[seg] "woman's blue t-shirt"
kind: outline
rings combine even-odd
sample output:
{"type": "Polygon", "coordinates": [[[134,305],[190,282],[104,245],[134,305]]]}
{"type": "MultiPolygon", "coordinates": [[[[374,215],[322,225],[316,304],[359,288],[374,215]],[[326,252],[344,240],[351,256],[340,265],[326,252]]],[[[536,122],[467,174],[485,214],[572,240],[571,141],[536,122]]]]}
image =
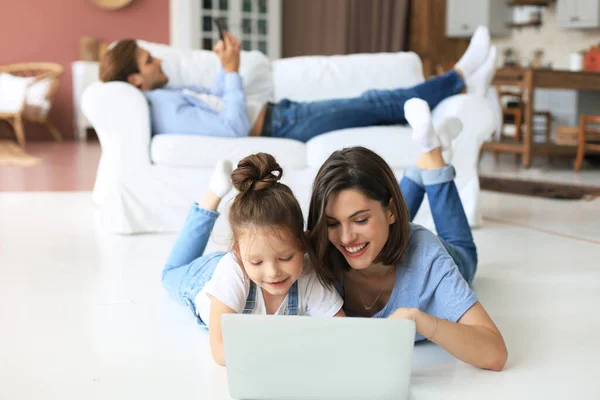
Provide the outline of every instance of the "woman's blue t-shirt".
{"type": "MultiPolygon", "coordinates": [[[[409,228],[409,242],[402,263],[396,266],[396,281],[390,299],[383,309],[372,316],[376,318],[386,318],[399,308],[416,308],[431,315],[456,323],[477,301],[477,297],[460,273],[456,264],[436,235],[421,226],[410,223],[409,228]]],[[[416,342],[425,338],[417,333],[416,342]]]]}

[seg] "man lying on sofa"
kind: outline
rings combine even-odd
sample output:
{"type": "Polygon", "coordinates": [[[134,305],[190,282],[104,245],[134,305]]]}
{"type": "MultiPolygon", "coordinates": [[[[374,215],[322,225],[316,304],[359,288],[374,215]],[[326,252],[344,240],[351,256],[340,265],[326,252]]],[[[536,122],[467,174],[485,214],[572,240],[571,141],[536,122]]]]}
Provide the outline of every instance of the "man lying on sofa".
{"type": "Polygon", "coordinates": [[[173,133],[225,137],[265,136],[295,139],[304,142],[318,135],[340,129],[378,125],[406,124],[404,103],[411,98],[417,97],[426,100],[431,110],[444,99],[464,91],[485,96],[495,70],[496,49],[490,47],[489,30],[480,26],[474,34],[467,50],[451,71],[410,88],[390,90],[369,90],[355,98],[325,100],[312,102],[296,102],[285,99],[277,103],[267,103],[257,110],[247,109],[242,80],[238,72],[240,63],[240,42],[234,37],[224,31],[224,41],[219,41],[213,49],[222,62],[215,83],[210,90],[196,86],[173,88],[167,86],[168,78],[161,68],[161,60],[152,56],[149,52],[137,46],[134,40],[121,40],[105,54],[100,65],[100,78],[103,82],[116,81],[128,82],[142,90],[149,101],[153,134],[173,133]]]}

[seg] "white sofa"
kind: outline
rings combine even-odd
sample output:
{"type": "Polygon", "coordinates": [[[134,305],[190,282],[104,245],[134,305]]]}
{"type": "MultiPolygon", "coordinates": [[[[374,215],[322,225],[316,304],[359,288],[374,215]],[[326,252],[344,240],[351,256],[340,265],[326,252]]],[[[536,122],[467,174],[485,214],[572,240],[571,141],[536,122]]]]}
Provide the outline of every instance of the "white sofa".
{"type": "MultiPolygon", "coordinates": [[[[131,85],[119,82],[104,83],[96,82],[87,89],[82,100],[83,111],[96,130],[103,149],[94,190],[94,201],[98,203],[103,226],[110,232],[124,234],[179,231],[191,203],[198,200],[207,187],[210,175],[217,160],[225,158],[235,162],[249,154],[261,151],[273,154],[284,168],[283,181],[291,186],[306,213],[313,180],[319,167],[334,150],[357,145],[366,146],[382,156],[400,178],[404,169],[414,163],[420,151],[412,140],[410,128],[402,126],[380,126],[342,130],[319,136],[305,144],[288,139],[254,137],[233,139],[172,134],[151,137],[148,105],[142,93],[131,85]]],[[[315,56],[284,59],[271,62],[259,52],[242,52],[241,70],[248,101],[259,103],[287,98],[304,101],[355,96],[368,89],[407,87],[423,82],[422,65],[417,55],[410,52],[337,56],[315,56]]],[[[453,162],[457,171],[457,185],[470,223],[473,227],[479,223],[478,204],[479,184],[477,174],[477,159],[482,142],[494,130],[494,118],[490,109],[481,99],[471,95],[456,95],[439,104],[433,112],[435,122],[448,115],[458,116],[464,124],[463,134],[455,141],[453,162]]],[[[210,86],[217,70],[218,60],[212,52],[184,50],[140,41],[153,55],[163,59],[163,68],[173,84],[198,84],[210,86]]],[[[415,221],[429,227],[433,226],[428,205],[426,201],[415,221]]],[[[215,229],[226,229],[226,218],[221,218],[215,229]]]]}

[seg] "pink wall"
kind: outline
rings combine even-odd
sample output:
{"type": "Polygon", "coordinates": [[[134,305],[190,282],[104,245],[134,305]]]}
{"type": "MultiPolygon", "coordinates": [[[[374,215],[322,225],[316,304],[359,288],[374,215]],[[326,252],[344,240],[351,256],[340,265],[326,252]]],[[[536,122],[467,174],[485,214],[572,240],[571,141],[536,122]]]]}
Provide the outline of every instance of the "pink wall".
{"type": "MultiPolygon", "coordinates": [[[[73,121],[71,63],[78,59],[78,49],[79,39],[83,36],[90,36],[108,42],[127,37],[142,39],[156,42],[169,43],[169,0],[134,0],[128,7],[115,11],[106,11],[95,6],[91,0],[19,0],[8,2],[2,1],[2,44],[0,54],[0,65],[18,62],[47,61],[60,63],[65,69],[50,118],[66,139],[73,137],[73,121]]],[[[26,137],[31,140],[40,139],[51,139],[50,134],[41,127],[29,124],[26,127],[26,137]]],[[[0,136],[4,138],[9,136],[14,137],[7,124],[1,124],[0,129],[0,136]]]]}

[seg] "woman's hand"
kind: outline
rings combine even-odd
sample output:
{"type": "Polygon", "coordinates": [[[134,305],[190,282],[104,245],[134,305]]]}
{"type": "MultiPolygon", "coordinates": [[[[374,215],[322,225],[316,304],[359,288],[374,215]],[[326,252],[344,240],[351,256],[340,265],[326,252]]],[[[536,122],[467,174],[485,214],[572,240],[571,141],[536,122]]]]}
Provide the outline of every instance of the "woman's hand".
{"type": "Polygon", "coordinates": [[[506,364],[508,353],[503,338],[498,329],[489,317],[482,305],[477,301],[459,320],[457,324],[428,314],[415,308],[399,308],[388,317],[395,319],[408,319],[416,322],[416,331],[424,337],[443,348],[451,354],[465,362],[478,367],[497,371],[501,371],[506,364]]]}
{"type": "Polygon", "coordinates": [[[392,313],[389,317],[391,319],[400,319],[411,320],[416,321],[417,315],[419,311],[419,310],[415,308],[398,308],[397,310],[392,313]]]}
{"type": "Polygon", "coordinates": [[[392,319],[402,319],[415,321],[416,327],[416,331],[428,340],[433,341],[437,331],[437,327],[440,320],[435,317],[416,308],[399,308],[388,317],[392,319]]]}
{"type": "Polygon", "coordinates": [[[415,308],[399,308],[388,317],[394,319],[398,319],[411,320],[416,322],[416,328],[417,332],[429,340],[433,338],[437,329],[437,323],[436,318],[415,308]]]}

